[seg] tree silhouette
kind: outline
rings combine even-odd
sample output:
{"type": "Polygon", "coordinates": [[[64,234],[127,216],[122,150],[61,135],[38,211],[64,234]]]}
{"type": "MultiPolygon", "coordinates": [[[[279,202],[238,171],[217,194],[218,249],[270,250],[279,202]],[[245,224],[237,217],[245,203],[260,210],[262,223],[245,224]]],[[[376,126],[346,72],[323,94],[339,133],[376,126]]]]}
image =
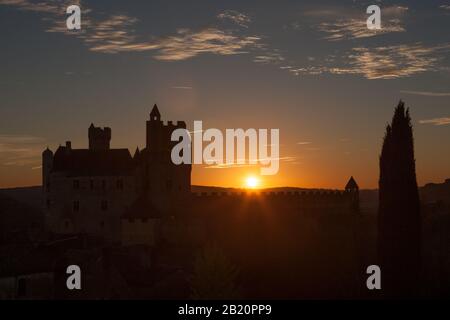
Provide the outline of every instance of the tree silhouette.
{"type": "Polygon", "coordinates": [[[408,108],[405,112],[404,102],[400,101],[395,111],[391,125],[387,126],[380,158],[378,231],[378,246],[382,277],[382,289],[388,297],[397,298],[413,297],[417,294],[420,266],[420,231],[421,227],[420,208],[420,203],[416,178],[412,127],[408,108]]]}
{"type": "Polygon", "coordinates": [[[239,290],[236,285],[236,281],[238,274],[238,269],[226,257],[222,250],[221,250],[215,245],[206,245],[197,256],[194,263],[194,273],[191,282],[191,298],[196,299],[212,299],[216,300],[223,299],[234,299],[239,298],[240,295],[239,290]]]}

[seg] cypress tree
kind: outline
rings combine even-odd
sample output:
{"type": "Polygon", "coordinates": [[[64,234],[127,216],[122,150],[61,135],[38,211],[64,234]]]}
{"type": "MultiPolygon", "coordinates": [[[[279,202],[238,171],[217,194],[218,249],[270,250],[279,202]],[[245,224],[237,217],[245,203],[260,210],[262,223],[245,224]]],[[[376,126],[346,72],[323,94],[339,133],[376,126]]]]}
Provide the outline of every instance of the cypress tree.
{"type": "Polygon", "coordinates": [[[405,110],[404,104],[401,100],[396,108],[391,124],[387,126],[380,158],[379,197],[378,224],[378,246],[382,278],[382,289],[385,296],[392,298],[404,298],[413,297],[418,294],[420,265],[420,232],[421,228],[420,205],[415,169],[413,134],[409,109],[405,110]]]}

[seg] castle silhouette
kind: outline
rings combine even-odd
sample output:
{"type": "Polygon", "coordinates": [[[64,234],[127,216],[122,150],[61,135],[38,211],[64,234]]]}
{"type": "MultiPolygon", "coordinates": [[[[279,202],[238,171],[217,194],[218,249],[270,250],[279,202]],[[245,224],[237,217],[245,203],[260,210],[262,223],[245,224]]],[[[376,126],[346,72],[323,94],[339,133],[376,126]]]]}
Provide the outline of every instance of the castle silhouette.
{"type": "MultiPolygon", "coordinates": [[[[191,164],[174,165],[169,157],[174,143],[170,138],[173,130],[186,127],[185,121],[163,123],[156,103],[150,113],[150,118],[146,123],[146,147],[142,150],[137,149],[132,157],[128,149],[110,149],[111,129],[96,127],[91,123],[88,131],[89,149],[73,149],[69,140],[54,153],[48,148],[42,153],[42,171],[44,207],[48,229],[56,234],[89,234],[110,243],[156,245],[160,240],[173,241],[174,236],[180,239],[180,234],[206,234],[193,222],[234,216],[240,214],[264,212],[270,214],[293,215],[348,212],[357,212],[359,205],[359,188],[352,176],[343,191],[265,192],[229,192],[191,193],[191,164]]],[[[203,222],[201,229],[207,228],[203,222]]]]}

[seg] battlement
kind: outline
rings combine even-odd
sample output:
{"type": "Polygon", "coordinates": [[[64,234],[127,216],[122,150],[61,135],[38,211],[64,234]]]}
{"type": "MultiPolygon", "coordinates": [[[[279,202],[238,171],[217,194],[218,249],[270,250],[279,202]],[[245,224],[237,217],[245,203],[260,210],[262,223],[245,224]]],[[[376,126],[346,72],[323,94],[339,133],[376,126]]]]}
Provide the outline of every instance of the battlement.
{"type": "Polygon", "coordinates": [[[89,148],[91,150],[106,150],[110,148],[111,132],[111,128],[107,127],[102,128],[100,127],[96,127],[92,123],[88,130],[89,148]]]}
{"type": "Polygon", "coordinates": [[[191,193],[191,198],[192,206],[196,212],[207,215],[221,208],[225,212],[242,212],[242,210],[256,213],[262,210],[266,210],[281,213],[298,213],[302,212],[306,214],[333,213],[349,213],[356,212],[358,207],[359,199],[357,191],[331,190],[310,190],[288,191],[273,191],[235,190],[237,191],[213,192],[195,192],[191,193]]]}
{"type": "Polygon", "coordinates": [[[163,126],[166,127],[167,127],[172,130],[179,128],[186,129],[187,126],[186,125],[185,121],[176,121],[176,123],[175,125],[173,121],[167,121],[167,123],[164,123],[163,121],[163,126]]]}
{"type": "Polygon", "coordinates": [[[224,201],[228,202],[228,200],[234,202],[259,201],[272,203],[301,204],[309,204],[313,206],[346,205],[350,205],[353,201],[358,201],[358,197],[352,191],[334,190],[306,190],[304,191],[281,191],[277,192],[255,191],[218,192],[208,192],[192,193],[192,198],[196,201],[203,201],[207,202],[224,201]]]}
{"type": "Polygon", "coordinates": [[[327,199],[333,200],[349,198],[352,194],[352,191],[334,190],[307,190],[303,191],[282,191],[276,192],[270,191],[243,191],[221,192],[193,192],[192,195],[196,199],[206,199],[229,198],[257,198],[270,200],[271,199],[285,199],[291,201],[306,199],[304,200],[318,200],[323,201],[327,199]]]}

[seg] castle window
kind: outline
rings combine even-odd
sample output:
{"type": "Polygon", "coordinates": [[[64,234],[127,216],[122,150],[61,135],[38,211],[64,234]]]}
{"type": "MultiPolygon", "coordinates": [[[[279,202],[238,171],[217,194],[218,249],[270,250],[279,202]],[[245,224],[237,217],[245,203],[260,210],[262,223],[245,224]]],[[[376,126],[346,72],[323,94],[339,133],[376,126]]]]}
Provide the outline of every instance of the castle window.
{"type": "Polygon", "coordinates": [[[73,201],[73,210],[74,212],[78,212],[80,208],[80,205],[78,200],[74,200],[76,201],[73,201]]]}
{"type": "Polygon", "coordinates": [[[91,179],[90,182],[90,189],[93,190],[94,188],[94,180],[91,179]]]}
{"type": "Polygon", "coordinates": [[[104,211],[108,210],[108,202],[106,200],[102,200],[101,203],[101,210],[104,211]]]}
{"type": "Polygon", "coordinates": [[[123,181],[124,180],[121,179],[117,180],[117,189],[122,190],[123,190],[123,185],[124,187],[123,182],[123,181]]]}
{"type": "Polygon", "coordinates": [[[78,180],[73,180],[73,189],[78,190],[80,187],[80,181],[78,180]]]}

